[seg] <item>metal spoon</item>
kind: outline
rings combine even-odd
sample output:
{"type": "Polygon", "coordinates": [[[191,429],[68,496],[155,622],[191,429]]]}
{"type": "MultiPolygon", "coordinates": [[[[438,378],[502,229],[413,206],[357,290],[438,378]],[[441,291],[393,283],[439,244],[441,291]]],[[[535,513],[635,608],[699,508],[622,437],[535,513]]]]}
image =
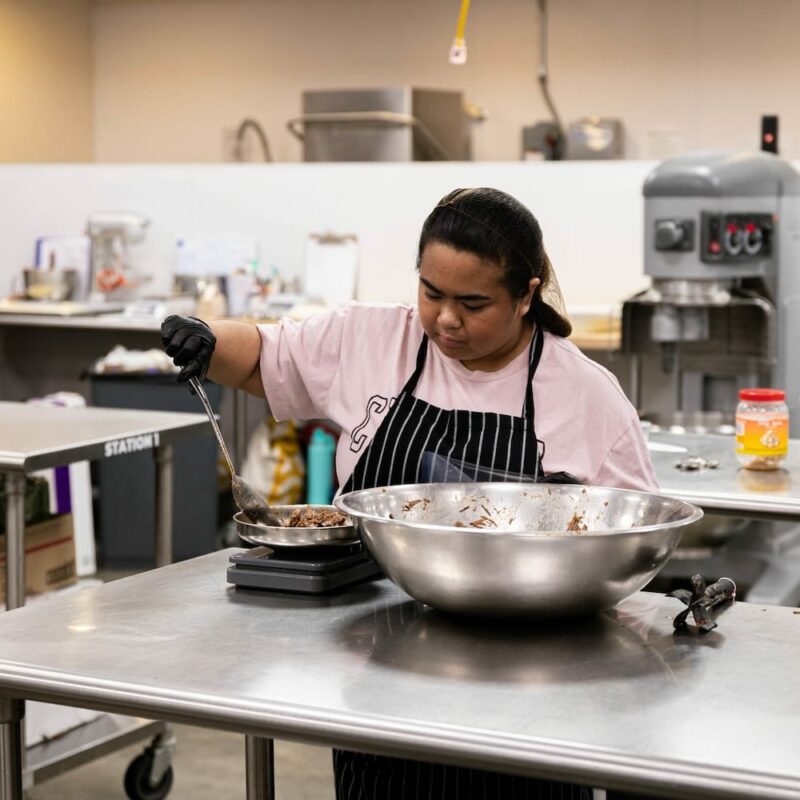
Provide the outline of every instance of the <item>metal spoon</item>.
{"type": "Polygon", "coordinates": [[[219,445],[228,465],[231,475],[231,483],[233,498],[236,504],[251,522],[269,526],[281,526],[280,522],[262,496],[248,483],[236,473],[212,408],[202,385],[196,377],[192,377],[188,381],[201,401],[210,420],[219,445]]]}

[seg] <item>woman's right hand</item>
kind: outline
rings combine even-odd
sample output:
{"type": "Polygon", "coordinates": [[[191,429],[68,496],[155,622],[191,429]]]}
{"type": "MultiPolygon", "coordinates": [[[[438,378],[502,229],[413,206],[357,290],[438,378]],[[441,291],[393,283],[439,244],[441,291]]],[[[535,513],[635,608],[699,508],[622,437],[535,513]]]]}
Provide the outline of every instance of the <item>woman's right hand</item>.
{"type": "Polygon", "coordinates": [[[162,322],[161,329],[162,344],[165,351],[181,369],[177,381],[182,382],[188,381],[191,377],[197,377],[201,381],[205,379],[216,344],[216,337],[208,324],[197,318],[171,315],[162,322]]]}

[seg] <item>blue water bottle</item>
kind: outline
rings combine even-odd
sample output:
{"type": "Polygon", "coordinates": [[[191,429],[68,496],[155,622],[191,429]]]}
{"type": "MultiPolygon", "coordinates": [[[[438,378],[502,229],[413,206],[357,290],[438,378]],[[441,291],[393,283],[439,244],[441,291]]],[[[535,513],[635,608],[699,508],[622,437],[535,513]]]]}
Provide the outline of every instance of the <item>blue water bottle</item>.
{"type": "Polygon", "coordinates": [[[333,495],[333,485],[335,442],[335,437],[320,428],[314,428],[307,452],[307,485],[306,502],[310,504],[330,505],[333,495]]]}

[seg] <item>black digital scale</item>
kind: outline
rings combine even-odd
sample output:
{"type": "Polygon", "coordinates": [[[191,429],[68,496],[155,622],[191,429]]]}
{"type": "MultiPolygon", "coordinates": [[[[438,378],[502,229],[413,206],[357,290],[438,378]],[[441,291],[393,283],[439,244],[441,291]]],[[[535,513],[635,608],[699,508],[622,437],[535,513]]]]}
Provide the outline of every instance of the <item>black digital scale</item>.
{"type": "Polygon", "coordinates": [[[260,546],[230,555],[231,566],[227,570],[227,581],[242,588],[313,594],[329,593],[344,589],[363,581],[383,576],[381,570],[360,542],[347,545],[276,548],[260,546]]]}

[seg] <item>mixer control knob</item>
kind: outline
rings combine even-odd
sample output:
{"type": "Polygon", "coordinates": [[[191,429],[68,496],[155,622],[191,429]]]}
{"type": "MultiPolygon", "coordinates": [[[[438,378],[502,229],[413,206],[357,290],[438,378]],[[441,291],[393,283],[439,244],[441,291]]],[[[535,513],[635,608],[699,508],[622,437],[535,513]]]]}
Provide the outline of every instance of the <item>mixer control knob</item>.
{"type": "Polygon", "coordinates": [[[764,242],[764,236],[762,230],[755,225],[749,224],[745,230],[743,246],[746,253],[751,256],[755,256],[760,254],[762,250],[764,242]]]}
{"type": "Polygon", "coordinates": [[[739,227],[734,223],[729,223],[726,229],[724,238],[725,242],[725,251],[731,256],[737,256],[741,254],[744,244],[744,237],[739,227]]]}
{"type": "Polygon", "coordinates": [[[690,238],[688,234],[688,227],[685,221],[670,219],[664,220],[657,220],[655,227],[655,249],[661,251],[690,249],[691,245],[690,238]]]}

